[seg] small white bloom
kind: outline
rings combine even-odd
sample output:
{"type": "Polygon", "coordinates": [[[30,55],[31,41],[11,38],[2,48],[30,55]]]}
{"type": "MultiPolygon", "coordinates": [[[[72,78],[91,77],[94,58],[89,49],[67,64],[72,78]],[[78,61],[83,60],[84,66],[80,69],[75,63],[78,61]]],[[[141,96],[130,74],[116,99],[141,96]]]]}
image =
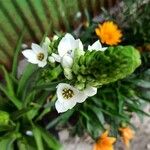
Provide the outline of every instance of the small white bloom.
{"type": "Polygon", "coordinates": [[[62,57],[66,54],[70,54],[70,56],[73,56],[74,54],[74,50],[77,49],[83,50],[83,46],[81,41],[79,39],[75,40],[73,36],[71,34],[67,33],[61,40],[58,46],[58,53],[60,56],[61,57],[62,57]]]}
{"type": "Polygon", "coordinates": [[[61,61],[62,63],[61,64],[63,68],[71,68],[73,63],[73,59],[74,58],[70,57],[71,56],[67,54],[63,56],[61,61]]]}
{"type": "Polygon", "coordinates": [[[73,36],[71,34],[67,33],[61,40],[58,46],[58,55],[53,53],[52,55],[56,61],[61,63],[64,69],[66,67],[71,67],[73,62],[74,53],[75,49],[80,49],[81,53],[84,53],[83,49],[83,45],[81,41],[80,40],[80,39],[75,40],[73,36]]]}
{"type": "Polygon", "coordinates": [[[98,40],[94,43],[92,43],[94,44],[90,46],[89,44],[88,49],[90,51],[94,50],[99,51],[104,51],[108,48],[106,47],[102,47],[102,46],[99,40],[98,40]]]}
{"type": "Polygon", "coordinates": [[[67,111],[68,109],[72,109],[77,103],[81,103],[85,101],[88,97],[95,95],[97,92],[97,88],[92,87],[88,87],[84,90],[83,91],[79,91],[78,89],[74,87],[69,84],[64,83],[60,83],[57,87],[57,96],[58,98],[55,104],[56,110],[57,110],[59,114],[60,113],[67,111]]]}
{"type": "Polygon", "coordinates": [[[27,130],[26,133],[26,135],[31,136],[33,136],[33,132],[29,130],[27,130]]]}
{"type": "Polygon", "coordinates": [[[50,56],[49,55],[48,60],[50,63],[54,63],[55,61],[54,57],[50,56]]]}
{"type": "Polygon", "coordinates": [[[42,47],[37,44],[32,43],[31,48],[33,49],[27,49],[23,51],[22,50],[22,54],[26,57],[29,62],[34,64],[38,64],[39,67],[44,67],[47,63],[48,52],[47,51],[47,47],[46,45],[42,45],[42,47]]]}
{"type": "Polygon", "coordinates": [[[58,39],[59,37],[56,35],[54,35],[52,39],[54,41],[58,39]]]}

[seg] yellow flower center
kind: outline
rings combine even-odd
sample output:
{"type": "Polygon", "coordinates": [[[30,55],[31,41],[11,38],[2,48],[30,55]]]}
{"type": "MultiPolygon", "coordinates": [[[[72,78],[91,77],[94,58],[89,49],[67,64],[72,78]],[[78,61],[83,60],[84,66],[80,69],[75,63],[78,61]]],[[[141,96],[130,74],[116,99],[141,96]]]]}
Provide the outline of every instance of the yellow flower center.
{"type": "Polygon", "coordinates": [[[41,61],[44,59],[44,54],[43,53],[39,53],[37,56],[37,58],[40,62],[41,61]]]}
{"type": "Polygon", "coordinates": [[[62,95],[64,99],[69,99],[73,97],[74,95],[74,94],[73,90],[65,88],[65,89],[62,90],[62,95]]]}

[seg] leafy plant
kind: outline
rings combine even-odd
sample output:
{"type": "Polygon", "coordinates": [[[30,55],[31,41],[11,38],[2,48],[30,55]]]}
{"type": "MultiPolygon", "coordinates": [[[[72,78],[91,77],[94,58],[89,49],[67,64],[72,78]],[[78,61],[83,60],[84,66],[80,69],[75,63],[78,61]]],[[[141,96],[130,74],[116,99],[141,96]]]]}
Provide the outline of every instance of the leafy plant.
{"type": "MultiPolygon", "coordinates": [[[[0,92],[1,90],[0,99],[0,141],[1,149],[6,150],[12,150],[14,149],[25,150],[29,149],[34,150],[41,150],[48,149],[57,150],[61,148],[61,146],[55,137],[48,131],[42,126],[42,122],[40,121],[42,116],[48,112],[43,110],[43,106],[46,102],[47,98],[50,92],[43,89],[36,89],[34,85],[38,86],[38,69],[35,65],[29,64],[26,67],[23,73],[20,78],[17,77],[18,61],[18,56],[20,52],[24,31],[23,31],[19,39],[17,44],[13,62],[13,65],[11,73],[8,73],[4,66],[1,65],[0,68],[3,73],[4,78],[3,83],[0,83],[0,92]],[[36,73],[36,78],[35,76],[36,73]]],[[[50,107],[48,110],[50,111],[50,107]]]]}

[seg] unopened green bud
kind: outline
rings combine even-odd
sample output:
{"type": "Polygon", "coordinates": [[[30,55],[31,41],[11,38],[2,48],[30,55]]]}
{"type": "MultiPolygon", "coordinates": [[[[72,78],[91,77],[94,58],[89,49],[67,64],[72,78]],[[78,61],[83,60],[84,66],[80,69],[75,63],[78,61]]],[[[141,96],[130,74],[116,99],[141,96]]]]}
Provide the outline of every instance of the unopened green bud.
{"type": "Polygon", "coordinates": [[[9,121],[10,117],[9,119],[9,114],[8,113],[4,111],[0,111],[0,125],[8,125],[9,121]]]}
{"type": "Polygon", "coordinates": [[[72,70],[69,68],[64,68],[64,74],[67,79],[70,80],[73,78],[72,74],[72,70]]]}
{"type": "Polygon", "coordinates": [[[85,84],[83,83],[78,83],[74,86],[79,90],[81,90],[81,91],[85,89],[85,84]]]}

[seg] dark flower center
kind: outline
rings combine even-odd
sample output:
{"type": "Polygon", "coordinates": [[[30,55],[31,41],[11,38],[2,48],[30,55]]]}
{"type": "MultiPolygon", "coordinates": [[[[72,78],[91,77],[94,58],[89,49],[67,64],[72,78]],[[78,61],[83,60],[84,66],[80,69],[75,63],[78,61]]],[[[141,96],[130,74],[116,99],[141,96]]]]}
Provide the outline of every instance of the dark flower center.
{"type": "Polygon", "coordinates": [[[62,90],[62,94],[63,98],[68,99],[72,98],[74,95],[74,94],[73,90],[65,88],[65,89],[62,90]]]}
{"type": "Polygon", "coordinates": [[[37,58],[40,62],[41,61],[44,59],[44,54],[43,53],[39,53],[37,56],[37,58]]]}

